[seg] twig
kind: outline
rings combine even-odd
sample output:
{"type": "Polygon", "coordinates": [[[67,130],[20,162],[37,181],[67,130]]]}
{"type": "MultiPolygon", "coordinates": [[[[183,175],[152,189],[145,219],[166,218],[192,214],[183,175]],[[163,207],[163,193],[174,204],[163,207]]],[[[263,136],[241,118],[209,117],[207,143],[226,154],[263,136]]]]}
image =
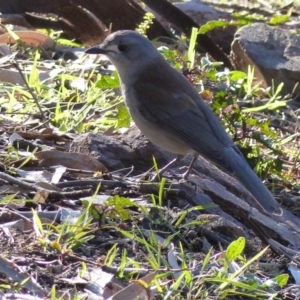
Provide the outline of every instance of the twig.
{"type": "Polygon", "coordinates": [[[27,189],[31,191],[38,191],[39,189],[39,188],[32,184],[29,184],[12,176],[11,175],[0,172],[0,178],[8,182],[16,185],[23,188],[27,189]]]}
{"type": "Polygon", "coordinates": [[[90,121],[92,119],[97,118],[107,112],[116,108],[122,104],[124,104],[124,101],[123,100],[119,101],[119,102],[104,109],[99,111],[96,111],[91,115],[85,118],[85,121],[90,121]]]}
{"type": "Polygon", "coordinates": [[[27,183],[6,173],[0,172],[0,179],[2,179],[12,184],[14,184],[18,186],[33,192],[43,191],[47,191],[49,192],[49,196],[53,196],[61,198],[72,197],[80,195],[81,196],[85,195],[86,196],[91,194],[91,190],[84,190],[68,192],[64,192],[52,190],[50,189],[42,188],[36,185],[31,183],[27,183]]]}
{"type": "Polygon", "coordinates": [[[76,180],[65,182],[63,182],[55,184],[55,187],[60,188],[72,187],[77,186],[75,187],[84,186],[89,186],[87,185],[95,186],[99,185],[104,186],[111,188],[121,187],[124,188],[128,187],[128,184],[124,182],[120,181],[106,180],[88,179],[90,180],[76,180]]]}

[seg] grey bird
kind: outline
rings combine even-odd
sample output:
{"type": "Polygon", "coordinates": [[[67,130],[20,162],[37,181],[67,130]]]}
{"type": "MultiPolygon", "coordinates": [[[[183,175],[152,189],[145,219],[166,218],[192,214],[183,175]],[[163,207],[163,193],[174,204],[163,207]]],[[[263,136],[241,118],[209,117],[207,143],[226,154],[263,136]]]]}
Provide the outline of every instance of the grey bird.
{"type": "Polygon", "coordinates": [[[122,30],[109,35],[101,45],[87,49],[86,54],[105,54],[117,69],[121,82],[121,87],[125,103],[135,123],[142,133],[158,146],[172,153],[177,154],[177,158],[162,169],[161,173],[181,158],[188,154],[193,154],[193,159],[185,176],[187,177],[199,154],[217,165],[237,178],[252,194],[265,211],[276,214],[281,214],[280,206],[250,167],[238,148],[228,135],[217,117],[205,103],[190,82],[179,72],[172,67],[157,50],[150,40],[136,32],[127,30],[122,30]]]}

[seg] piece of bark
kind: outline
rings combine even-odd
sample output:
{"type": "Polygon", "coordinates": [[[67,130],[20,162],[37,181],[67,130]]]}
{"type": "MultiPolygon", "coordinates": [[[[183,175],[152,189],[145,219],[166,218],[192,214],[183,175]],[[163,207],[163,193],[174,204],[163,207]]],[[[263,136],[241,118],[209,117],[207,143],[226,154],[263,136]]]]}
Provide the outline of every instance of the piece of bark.
{"type": "MultiPolygon", "coordinates": [[[[50,1],[42,0],[12,0],[10,1],[0,0],[0,10],[2,14],[15,14],[24,15],[26,22],[35,27],[40,28],[49,28],[62,29],[68,33],[71,38],[75,38],[87,45],[91,45],[100,44],[106,36],[105,28],[103,28],[102,24],[108,28],[112,25],[112,30],[130,29],[134,30],[143,20],[145,12],[142,7],[133,0],[91,0],[87,1],[79,0],[54,0],[50,1]],[[50,20],[46,14],[53,14],[57,16],[58,20],[50,20]],[[38,16],[31,13],[39,14],[38,16]]],[[[170,32],[161,25],[155,19],[147,32],[150,39],[160,36],[171,36],[170,32]]]]}
{"type": "Polygon", "coordinates": [[[240,237],[247,237],[247,235],[243,229],[242,227],[238,226],[234,223],[223,217],[216,215],[202,214],[196,219],[201,221],[205,221],[208,222],[202,225],[202,226],[208,229],[227,237],[228,238],[229,237],[232,241],[239,238],[240,237]]]}
{"type": "MultiPolygon", "coordinates": [[[[179,28],[189,37],[191,36],[192,28],[194,27],[198,28],[199,26],[191,17],[186,14],[181,10],[166,0],[144,0],[143,2],[151,9],[157,13],[163,18],[167,21],[179,28]]],[[[231,62],[229,58],[215,43],[207,34],[198,34],[197,39],[197,45],[207,52],[215,59],[224,63],[224,66],[231,68],[232,66],[231,62]]]]}

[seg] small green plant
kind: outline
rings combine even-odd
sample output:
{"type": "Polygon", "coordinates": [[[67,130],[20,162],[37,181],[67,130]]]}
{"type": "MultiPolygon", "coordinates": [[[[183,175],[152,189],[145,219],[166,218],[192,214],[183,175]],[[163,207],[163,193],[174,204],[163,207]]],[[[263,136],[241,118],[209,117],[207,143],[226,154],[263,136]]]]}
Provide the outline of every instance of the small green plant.
{"type": "Polygon", "coordinates": [[[146,36],[146,32],[150,27],[153,23],[153,20],[155,17],[152,13],[148,12],[144,15],[143,20],[144,18],[143,22],[140,23],[136,29],[137,32],[141,34],[146,36]]]}
{"type": "Polygon", "coordinates": [[[189,44],[188,53],[188,60],[190,63],[189,62],[189,67],[191,70],[194,66],[195,58],[196,49],[195,51],[197,37],[198,33],[198,29],[196,28],[192,28],[192,31],[189,44]]]}
{"type": "Polygon", "coordinates": [[[209,21],[205,24],[200,27],[198,33],[201,34],[205,34],[210,31],[217,28],[223,28],[233,26],[238,28],[249,24],[260,21],[264,21],[270,25],[277,25],[288,22],[290,19],[291,10],[287,13],[289,14],[282,15],[276,14],[272,15],[269,19],[264,16],[260,14],[252,14],[247,11],[242,11],[244,12],[235,12],[231,14],[233,20],[226,20],[222,19],[209,21]]]}

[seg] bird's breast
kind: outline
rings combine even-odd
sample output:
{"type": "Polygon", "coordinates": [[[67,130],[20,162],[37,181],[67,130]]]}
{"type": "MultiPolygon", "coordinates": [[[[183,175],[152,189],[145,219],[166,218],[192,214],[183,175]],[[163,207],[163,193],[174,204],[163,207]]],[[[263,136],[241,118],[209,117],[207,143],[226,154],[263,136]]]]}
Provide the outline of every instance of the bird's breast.
{"type": "Polygon", "coordinates": [[[154,121],[149,121],[138,109],[139,105],[143,105],[136,98],[134,94],[124,92],[124,89],[123,92],[125,103],[133,120],[142,133],[153,143],[169,152],[176,154],[185,155],[189,153],[194,153],[194,151],[186,144],[173,136],[172,134],[168,133],[159,127],[159,125],[154,121]]]}

